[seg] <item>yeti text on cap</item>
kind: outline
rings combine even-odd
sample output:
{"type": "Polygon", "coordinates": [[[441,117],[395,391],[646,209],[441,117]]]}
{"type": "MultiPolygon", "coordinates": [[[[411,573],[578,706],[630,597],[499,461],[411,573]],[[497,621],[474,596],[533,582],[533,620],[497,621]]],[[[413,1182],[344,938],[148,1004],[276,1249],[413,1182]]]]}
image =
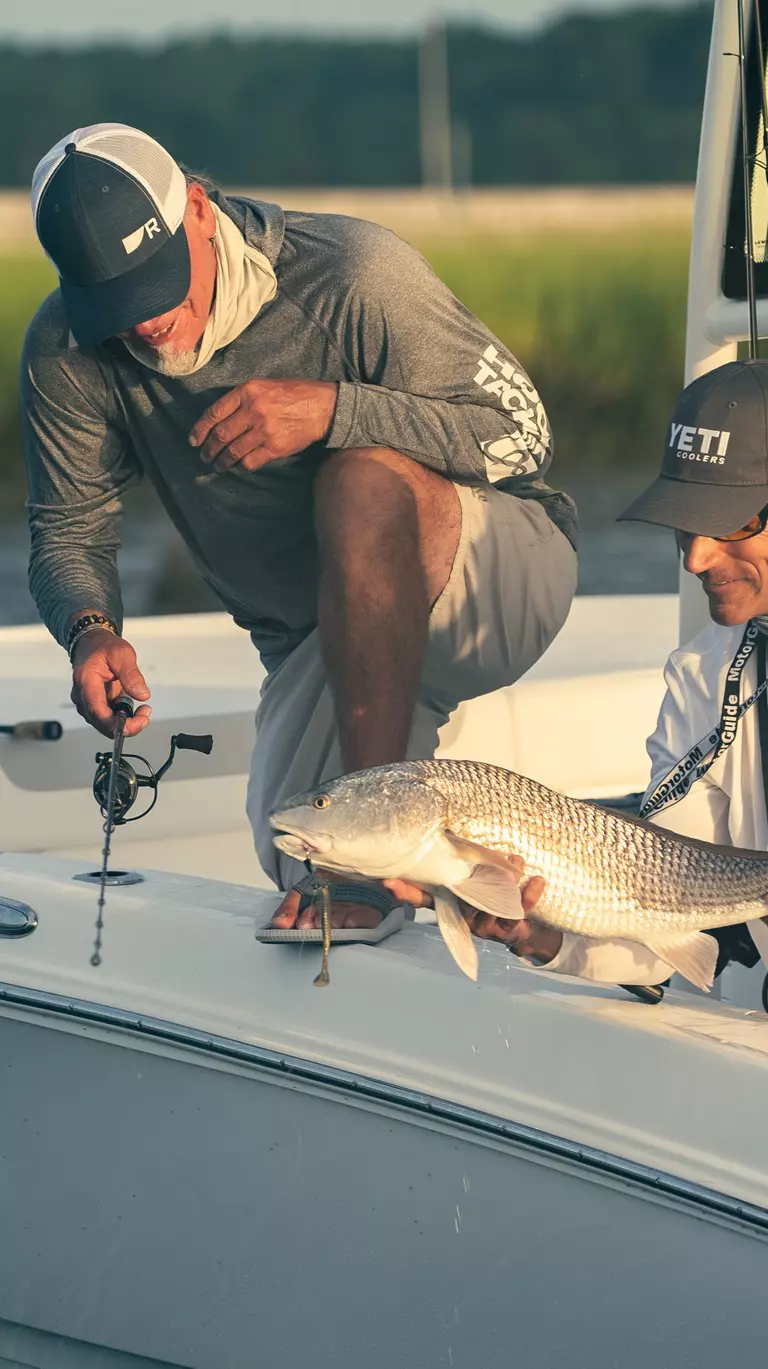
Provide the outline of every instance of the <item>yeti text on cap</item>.
{"type": "Polygon", "coordinates": [[[689,460],[721,465],[725,464],[725,458],[731,434],[730,431],[689,426],[671,423],[669,449],[677,448],[677,457],[682,460],[689,460]]]}

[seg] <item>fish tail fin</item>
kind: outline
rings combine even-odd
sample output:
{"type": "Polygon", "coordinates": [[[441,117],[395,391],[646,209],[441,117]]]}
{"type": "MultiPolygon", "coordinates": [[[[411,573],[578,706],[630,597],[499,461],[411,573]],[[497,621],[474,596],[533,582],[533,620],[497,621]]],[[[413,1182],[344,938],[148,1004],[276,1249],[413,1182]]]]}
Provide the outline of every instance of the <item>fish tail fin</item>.
{"type": "Polygon", "coordinates": [[[650,950],[698,988],[708,992],[713,983],[718,951],[718,944],[715,938],[699,932],[680,934],[660,933],[651,937],[644,938],[643,942],[650,950]]]}
{"type": "Polygon", "coordinates": [[[447,947],[458,966],[470,979],[476,981],[478,977],[478,957],[471,933],[467,924],[459,909],[455,896],[445,888],[434,892],[434,906],[439,929],[447,947]]]}

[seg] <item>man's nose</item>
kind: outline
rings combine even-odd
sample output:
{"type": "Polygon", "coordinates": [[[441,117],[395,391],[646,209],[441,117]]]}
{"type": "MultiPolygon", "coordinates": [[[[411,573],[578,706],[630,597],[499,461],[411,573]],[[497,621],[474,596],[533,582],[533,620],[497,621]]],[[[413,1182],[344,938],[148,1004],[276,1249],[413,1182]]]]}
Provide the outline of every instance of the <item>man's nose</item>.
{"type": "Polygon", "coordinates": [[[695,575],[699,575],[713,568],[717,561],[720,548],[717,540],[701,535],[691,535],[685,537],[683,541],[683,564],[686,571],[695,575]]]}

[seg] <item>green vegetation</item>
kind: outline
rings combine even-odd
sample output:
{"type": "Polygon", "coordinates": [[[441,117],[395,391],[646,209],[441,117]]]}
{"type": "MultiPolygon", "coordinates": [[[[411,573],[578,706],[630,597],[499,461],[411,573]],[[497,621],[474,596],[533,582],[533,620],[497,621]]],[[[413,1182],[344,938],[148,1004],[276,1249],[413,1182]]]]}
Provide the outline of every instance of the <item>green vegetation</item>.
{"type": "Polygon", "coordinates": [[[17,401],[17,378],[20,352],[26,328],[38,305],[56,284],[55,273],[43,255],[27,256],[0,256],[0,518],[19,512],[23,503],[25,489],[17,401]]]}
{"type": "Polygon", "coordinates": [[[459,297],[501,338],[526,366],[543,396],[555,433],[556,482],[567,483],[569,475],[588,476],[606,471],[652,469],[658,464],[662,433],[683,377],[689,235],[648,231],[643,237],[620,238],[605,231],[578,237],[549,233],[535,240],[485,246],[481,243],[421,245],[433,266],[459,297]]]}
{"type": "MultiPolygon", "coordinates": [[[[555,481],[567,486],[569,478],[600,475],[607,470],[651,470],[658,464],[663,428],[682,380],[688,242],[685,235],[649,231],[643,237],[623,238],[607,231],[576,237],[550,232],[533,241],[445,240],[417,244],[457,295],[521,358],[541,391],[554,427],[556,443],[555,481]]],[[[52,271],[41,258],[0,258],[0,514],[19,512],[24,488],[16,403],[16,376],[19,350],[27,322],[52,283],[52,271]]]]}

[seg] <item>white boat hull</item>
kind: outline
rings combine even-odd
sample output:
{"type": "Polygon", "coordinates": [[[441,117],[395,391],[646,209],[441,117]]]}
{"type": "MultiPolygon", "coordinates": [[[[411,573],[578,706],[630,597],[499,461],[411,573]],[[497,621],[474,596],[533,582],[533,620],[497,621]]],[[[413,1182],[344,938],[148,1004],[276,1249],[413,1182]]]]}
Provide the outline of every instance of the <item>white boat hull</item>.
{"type": "Polygon", "coordinates": [[[768,1269],[768,1184],[763,1141],[768,1125],[768,1044],[763,1021],[686,995],[668,995],[662,1009],[645,1007],[621,993],[520,968],[499,946],[481,946],[479,985],[461,978],[433,927],[411,926],[377,946],[333,949],[329,990],[314,989],[318,947],[263,946],[253,938],[275,901],[244,887],[147,872],[146,884],[109,890],[101,968],[90,966],[96,891],[73,880],[77,863],[27,856],[0,858],[2,892],[35,907],[40,926],[25,938],[0,940],[0,1231],[0,1365],[43,1369],[129,1369],[153,1365],[211,1369],[291,1369],[306,1364],[532,1366],[556,1354],[558,1364],[607,1369],[690,1362],[699,1369],[759,1361],[763,1331],[755,1315],[768,1269]]]}

